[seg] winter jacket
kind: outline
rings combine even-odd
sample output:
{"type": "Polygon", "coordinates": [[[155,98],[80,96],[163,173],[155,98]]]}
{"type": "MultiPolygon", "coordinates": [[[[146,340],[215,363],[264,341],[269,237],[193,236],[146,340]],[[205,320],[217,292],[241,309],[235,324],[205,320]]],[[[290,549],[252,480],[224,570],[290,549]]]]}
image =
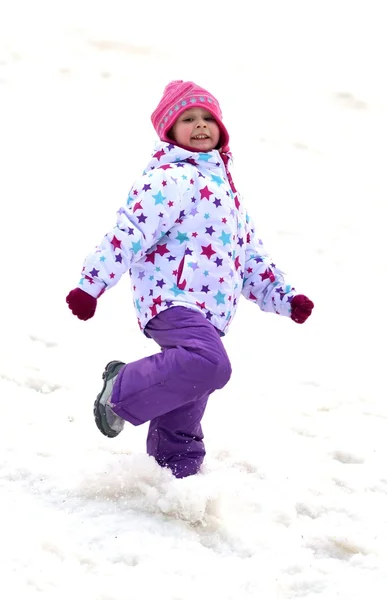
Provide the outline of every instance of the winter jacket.
{"type": "Polygon", "coordinates": [[[106,290],[114,286],[125,272],[130,271],[134,304],[140,328],[144,329],[147,322],[160,312],[174,306],[183,306],[199,311],[221,332],[226,333],[235,313],[241,294],[256,303],[264,311],[290,316],[290,302],[296,291],[284,281],[284,273],[275,267],[264,248],[261,240],[256,237],[253,225],[227,173],[225,163],[217,150],[207,153],[192,152],[166,143],[159,143],[144,174],[133,184],[125,205],[117,211],[117,223],[85,261],[79,287],[94,297],[98,297],[106,290]]]}

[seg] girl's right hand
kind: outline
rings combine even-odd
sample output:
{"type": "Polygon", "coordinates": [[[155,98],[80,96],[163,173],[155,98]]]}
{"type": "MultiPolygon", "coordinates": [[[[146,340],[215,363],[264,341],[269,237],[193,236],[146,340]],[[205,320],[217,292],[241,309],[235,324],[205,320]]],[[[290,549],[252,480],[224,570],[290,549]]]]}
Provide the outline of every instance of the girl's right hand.
{"type": "Polygon", "coordinates": [[[70,310],[76,316],[81,320],[85,321],[93,317],[96,309],[97,303],[97,299],[88,294],[79,288],[75,288],[67,295],[66,300],[70,310]]]}

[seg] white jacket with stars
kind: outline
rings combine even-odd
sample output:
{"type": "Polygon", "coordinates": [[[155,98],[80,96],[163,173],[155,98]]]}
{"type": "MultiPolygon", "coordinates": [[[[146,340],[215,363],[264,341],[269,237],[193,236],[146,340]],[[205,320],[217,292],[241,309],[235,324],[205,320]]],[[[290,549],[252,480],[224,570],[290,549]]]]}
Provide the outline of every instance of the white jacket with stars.
{"type": "Polygon", "coordinates": [[[146,323],[159,312],[174,306],[183,306],[199,311],[221,332],[226,333],[234,315],[241,295],[254,302],[264,311],[290,316],[290,303],[296,291],[284,281],[284,275],[272,262],[255,232],[253,224],[237,194],[232,191],[223,160],[217,150],[207,153],[192,152],[166,143],[159,143],[144,174],[133,184],[125,205],[117,211],[117,223],[85,261],[78,287],[96,298],[116,284],[124,273],[130,272],[134,304],[140,328],[144,330],[146,323]]]}

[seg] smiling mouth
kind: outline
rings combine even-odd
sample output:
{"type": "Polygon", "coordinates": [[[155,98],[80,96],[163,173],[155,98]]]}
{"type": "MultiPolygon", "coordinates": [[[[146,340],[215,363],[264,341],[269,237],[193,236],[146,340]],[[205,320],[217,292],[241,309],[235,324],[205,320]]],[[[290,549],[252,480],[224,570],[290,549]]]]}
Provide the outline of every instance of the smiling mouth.
{"type": "Polygon", "coordinates": [[[199,134],[197,135],[192,137],[192,139],[197,140],[201,140],[210,139],[208,138],[210,137],[205,134],[199,134]]]}

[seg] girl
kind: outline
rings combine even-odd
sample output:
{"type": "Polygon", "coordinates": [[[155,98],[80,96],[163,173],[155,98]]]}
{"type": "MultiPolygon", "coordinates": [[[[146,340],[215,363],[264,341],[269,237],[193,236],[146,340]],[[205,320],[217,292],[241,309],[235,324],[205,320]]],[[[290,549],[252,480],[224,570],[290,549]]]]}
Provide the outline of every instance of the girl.
{"type": "Polygon", "coordinates": [[[218,102],[212,94],[192,82],[173,81],[166,86],[162,99],[150,118],[160,140],[144,173],[133,185],[125,205],[118,210],[116,224],[85,262],[79,284],[66,298],[70,310],[82,321],[94,316],[99,296],[118,282],[123,273],[129,271],[138,323],[142,331],[160,346],[161,352],[128,364],[118,361],[109,362],[103,374],[103,386],[94,404],[94,414],[97,426],[105,436],[114,437],[121,432],[126,421],[136,426],[150,421],[146,451],[179,478],[197,473],[205,456],[201,422],[209,396],[214,390],[224,388],[231,375],[231,365],[221,339],[230,326],[241,295],[257,304],[261,310],[287,316],[297,323],[304,323],[312,312],[313,304],[306,296],[297,294],[269,258],[239,197],[228,168],[230,158],[229,137],[218,102]]]}

